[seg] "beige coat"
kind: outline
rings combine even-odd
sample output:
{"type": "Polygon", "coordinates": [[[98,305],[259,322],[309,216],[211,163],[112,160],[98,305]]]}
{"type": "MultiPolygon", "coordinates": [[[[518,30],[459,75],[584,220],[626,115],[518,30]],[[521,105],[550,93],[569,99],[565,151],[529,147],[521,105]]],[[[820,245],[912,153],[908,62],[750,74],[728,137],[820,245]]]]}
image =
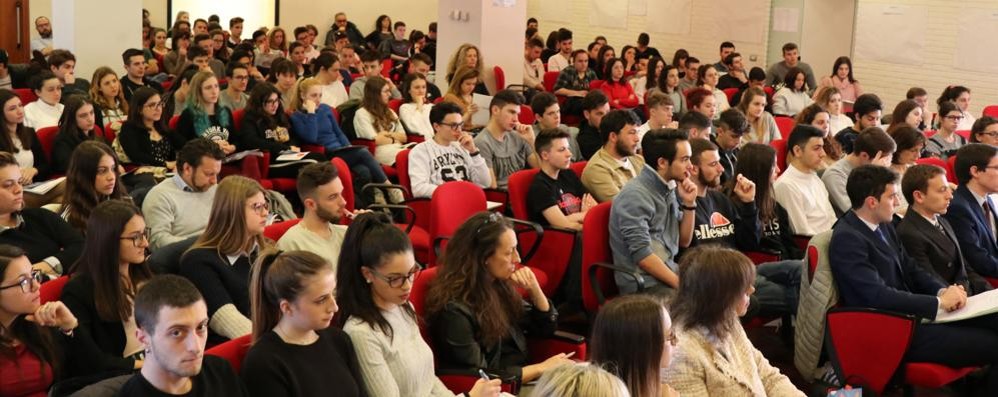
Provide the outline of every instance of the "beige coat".
{"type": "Polygon", "coordinates": [[[598,202],[604,202],[612,200],[620,191],[624,184],[633,179],[639,174],[645,163],[643,157],[635,155],[628,158],[632,166],[631,170],[624,168],[605,148],[601,148],[589,160],[581,176],[582,183],[598,202]]]}
{"type": "Polygon", "coordinates": [[[678,329],[679,344],[671,364],[667,369],[665,381],[683,397],[710,396],[736,397],[741,396],[796,396],[805,397],[804,393],[800,391],[751,344],[742,327],[738,326],[728,338],[721,342],[730,357],[726,359],[700,331],[694,330],[678,329]]]}

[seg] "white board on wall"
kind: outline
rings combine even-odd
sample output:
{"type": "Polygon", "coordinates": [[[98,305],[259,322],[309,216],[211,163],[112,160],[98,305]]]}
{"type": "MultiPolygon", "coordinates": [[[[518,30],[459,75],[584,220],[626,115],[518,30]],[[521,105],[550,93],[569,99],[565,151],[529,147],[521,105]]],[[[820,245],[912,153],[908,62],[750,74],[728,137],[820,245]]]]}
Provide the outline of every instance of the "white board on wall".
{"type": "Polygon", "coordinates": [[[858,8],[857,13],[854,58],[889,63],[911,65],[923,65],[922,55],[925,45],[925,32],[928,21],[928,6],[898,5],[872,3],[861,3],[858,8]]]}
{"type": "Polygon", "coordinates": [[[624,1],[589,0],[589,21],[591,25],[596,26],[619,29],[622,30],[626,29],[628,12],[628,3],[624,1]]]}
{"type": "Polygon", "coordinates": [[[715,35],[719,40],[730,41],[737,41],[756,44],[764,43],[766,31],[768,25],[759,21],[765,21],[768,17],[770,3],[766,0],[714,0],[715,10],[714,15],[723,15],[723,18],[713,18],[715,35]]]}
{"type": "Polygon", "coordinates": [[[257,29],[264,26],[270,27],[274,26],[276,9],[276,0],[214,0],[210,1],[196,0],[168,0],[171,4],[172,11],[174,16],[181,10],[189,12],[191,23],[198,18],[206,19],[213,14],[218,15],[223,29],[227,30],[229,26],[229,19],[237,16],[244,19],[244,29],[243,38],[247,38],[257,29]]]}
{"type": "Polygon", "coordinates": [[[991,72],[998,72],[998,44],[995,40],[998,35],[998,10],[992,9],[976,9],[966,8],[961,10],[957,25],[957,33],[955,53],[953,60],[953,66],[958,69],[974,71],[991,72]]]}
{"type": "Polygon", "coordinates": [[[692,0],[648,0],[646,11],[646,18],[647,30],[651,32],[684,35],[690,33],[691,21],[692,0]]]}

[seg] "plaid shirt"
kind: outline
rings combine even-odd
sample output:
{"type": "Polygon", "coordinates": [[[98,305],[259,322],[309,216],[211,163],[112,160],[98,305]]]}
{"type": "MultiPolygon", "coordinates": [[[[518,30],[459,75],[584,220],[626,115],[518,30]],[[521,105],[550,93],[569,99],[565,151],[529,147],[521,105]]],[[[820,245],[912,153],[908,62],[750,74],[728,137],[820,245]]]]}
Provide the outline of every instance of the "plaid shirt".
{"type": "Polygon", "coordinates": [[[590,82],[598,79],[597,76],[591,69],[587,69],[584,77],[580,78],[579,75],[574,66],[569,66],[561,70],[554,88],[555,91],[562,88],[566,88],[572,90],[577,90],[588,91],[590,88],[590,82]]]}

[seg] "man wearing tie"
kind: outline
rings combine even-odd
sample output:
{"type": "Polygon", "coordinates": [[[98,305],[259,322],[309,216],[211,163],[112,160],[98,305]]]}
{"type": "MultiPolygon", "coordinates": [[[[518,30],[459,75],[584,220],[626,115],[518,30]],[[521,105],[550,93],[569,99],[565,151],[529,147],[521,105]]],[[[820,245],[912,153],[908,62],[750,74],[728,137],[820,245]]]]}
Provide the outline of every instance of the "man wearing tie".
{"type": "MultiPolygon", "coordinates": [[[[921,319],[934,320],[938,310],[953,311],[963,308],[967,301],[967,293],[961,285],[948,285],[932,273],[915,264],[901,245],[897,235],[890,223],[898,200],[896,189],[898,174],[887,168],[874,165],[864,165],[853,170],[848,177],[846,190],[852,207],[835,226],[828,251],[848,254],[831,256],[830,265],[841,300],[841,306],[871,308],[913,315],[921,319]]],[[[982,388],[986,395],[998,395],[998,339],[998,315],[993,314],[960,321],[942,324],[919,324],[915,326],[911,341],[904,358],[905,362],[923,362],[936,363],[956,368],[989,365],[982,388]]]]}
{"type": "Polygon", "coordinates": [[[923,269],[936,274],[944,283],[962,286],[969,296],[993,289],[990,285],[968,265],[957,242],[956,234],[948,221],[941,216],[946,213],[953,194],[946,181],[944,169],[934,165],[915,165],[907,170],[902,180],[901,186],[904,196],[911,204],[909,210],[897,229],[898,234],[905,249],[914,263],[923,269]]]}
{"type": "Polygon", "coordinates": [[[975,143],[963,146],[957,151],[954,171],[959,184],[949,208],[945,216],[954,229],[960,231],[959,246],[965,258],[978,274],[987,277],[998,277],[998,246],[995,239],[995,202],[987,197],[994,193],[998,193],[998,148],[985,144],[975,143]]]}

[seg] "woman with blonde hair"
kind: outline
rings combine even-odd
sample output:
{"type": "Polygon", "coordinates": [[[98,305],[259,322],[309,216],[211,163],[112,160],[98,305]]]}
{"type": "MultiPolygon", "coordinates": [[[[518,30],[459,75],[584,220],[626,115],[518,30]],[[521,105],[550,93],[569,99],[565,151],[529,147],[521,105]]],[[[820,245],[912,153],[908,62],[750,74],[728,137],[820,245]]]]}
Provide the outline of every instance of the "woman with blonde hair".
{"type": "Polygon", "coordinates": [[[187,96],[186,107],[180,116],[177,126],[177,132],[187,140],[198,138],[205,138],[217,143],[226,155],[232,154],[236,149],[235,145],[231,143],[230,130],[233,126],[233,117],[230,109],[219,103],[220,91],[218,80],[211,71],[199,71],[192,77],[190,84],[190,91],[187,96]]]}
{"type": "Polygon", "coordinates": [[[356,113],[353,122],[356,133],[359,138],[374,140],[376,144],[375,157],[382,165],[394,165],[396,154],[406,148],[407,137],[398,115],[389,106],[392,88],[384,78],[378,77],[369,78],[364,87],[364,94],[361,104],[356,113]]]}
{"type": "Polygon", "coordinates": [[[744,92],[737,106],[745,115],[750,127],[749,131],[743,135],[742,144],[753,142],[767,144],[774,140],[781,139],[781,135],[774,117],[770,113],[765,110],[767,103],[767,96],[763,90],[757,87],[749,87],[744,92]]]}
{"type": "Polygon", "coordinates": [[[239,175],[232,175],[222,180],[218,185],[205,231],[182,257],[180,263],[180,274],[192,281],[204,297],[208,309],[210,334],[209,342],[218,343],[251,333],[249,290],[250,268],[260,250],[270,245],[262,234],[269,220],[269,205],[265,198],[265,191],[257,181],[239,175]]]}
{"type": "Polygon", "coordinates": [[[111,124],[111,129],[116,133],[120,130],[122,123],[127,120],[128,112],[128,103],[126,99],[118,77],[112,69],[108,67],[100,67],[95,71],[91,80],[93,82],[90,88],[89,96],[93,101],[96,108],[94,113],[97,127],[104,128],[107,124],[111,124]]]}
{"type": "Polygon", "coordinates": [[[466,125],[466,130],[473,130],[483,126],[472,125],[472,119],[474,114],[480,110],[487,111],[489,109],[480,109],[473,101],[473,96],[475,92],[475,88],[480,80],[480,74],[478,70],[471,68],[459,68],[453,79],[450,80],[450,84],[447,93],[443,96],[443,101],[454,103],[462,110],[462,115],[466,125]]]}
{"type": "Polygon", "coordinates": [[[854,123],[843,111],[842,100],[842,96],[838,88],[830,86],[819,89],[819,93],[816,96],[815,102],[829,113],[829,128],[832,137],[844,129],[852,127],[854,123]]]}
{"type": "Polygon", "coordinates": [[[481,78],[483,71],[483,59],[478,47],[472,44],[466,43],[459,47],[451,58],[447,67],[446,79],[452,86],[455,76],[461,68],[470,68],[476,70],[479,75],[479,79],[474,88],[474,93],[485,95],[489,95],[487,88],[481,78]]]}
{"type": "Polygon", "coordinates": [[[592,397],[632,397],[625,384],[615,375],[596,364],[585,362],[561,365],[549,370],[540,378],[532,391],[531,396],[592,397]]]}

